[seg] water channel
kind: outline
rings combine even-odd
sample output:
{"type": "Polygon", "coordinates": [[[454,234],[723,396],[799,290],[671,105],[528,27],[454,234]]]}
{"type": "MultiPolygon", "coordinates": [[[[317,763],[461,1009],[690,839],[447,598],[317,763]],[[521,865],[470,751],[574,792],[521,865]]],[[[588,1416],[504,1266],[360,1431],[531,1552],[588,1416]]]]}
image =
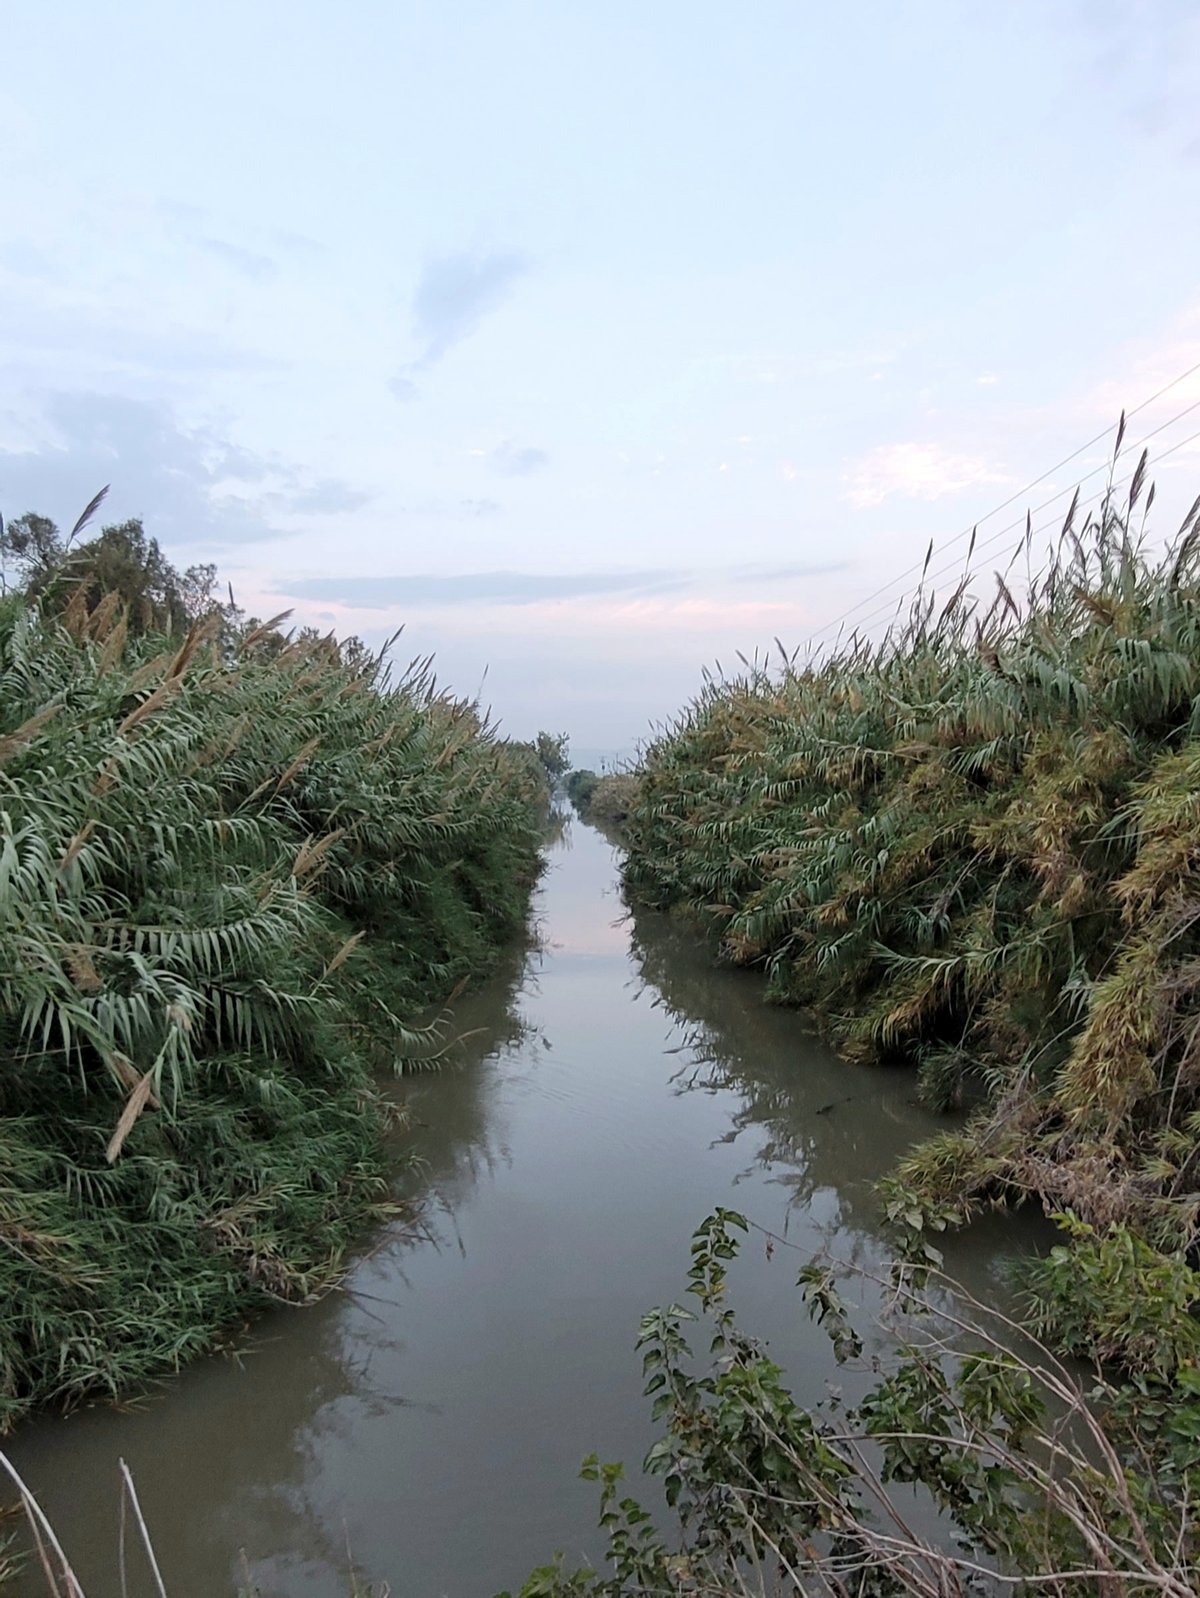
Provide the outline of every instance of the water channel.
{"type": "MultiPolygon", "coordinates": [[[[456,1025],[473,1033],[445,1069],[401,1083],[419,1165],[399,1178],[399,1196],[422,1202],[420,1227],[399,1220],[354,1267],[346,1293],[257,1322],[234,1357],[208,1359],[122,1412],[105,1407],[40,1420],[10,1439],[9,1451],[55,1521],[90,1598],[117,1596],[118,1458],[131,1466],[170,1594],[210,1598],[252,1585],[265,1598],[346,1598],[350,1556],[362,1581],[387,1582],[395,1598],[488,1598],[561,1549],[570,1558],[600,1555],[594,1488],[576,1479],[580,1458],[593,1449],[635,1467],[653,1438],[633,1344],[642,1312],[682,1295],[690,1232],[716,1204],[730,1204],[804,1248],[877,1263],[886,1259],[872,1185],[904,1150],[939,1124],[915,1103],[910,1074],[845,1066],[814,1036],[801,1015],[764,1006],[757,977],[714,967],[693,933],[659,914],[627,915],[617,889],[618,854],[601,835],[574,822],[552,850],[537,905],[539,937],[457,1010],[456,1025]]],[[[753,1243],[731,1274],[731,1297],[746,1328],[766,1337],[801,1399],[815,1400],[837,1375],[824,1336],[811,1326],[794,1287],[798,1256],[753,1243]]],[[[976,1230],[953,1246],[950,1267],[981,1299],[1005,1298],[1005,1260],[1024,1245],[1012,1222],[976,1230]]],[[[46,1592],[32,1573],[19,1598],[46,1592]]]]}

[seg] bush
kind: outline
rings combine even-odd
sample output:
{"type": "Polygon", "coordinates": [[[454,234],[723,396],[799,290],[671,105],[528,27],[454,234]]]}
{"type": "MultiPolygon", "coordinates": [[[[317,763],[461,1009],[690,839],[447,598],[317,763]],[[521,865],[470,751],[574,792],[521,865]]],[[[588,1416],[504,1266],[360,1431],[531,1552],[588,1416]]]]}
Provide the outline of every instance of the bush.
{"type": "MultiPolygon", "coordinates": [[[[740,1328],[725,1301],[725,1270],[748,1223],[734,1211],[718,1210],[695,1232],[688,1290],[708,1322],[715,1361],[697,1371],[684,1331],[699,1317],[678,1304],[645,1316],[638,1344],[653,1414],[666,1428],[643,1467],[662,1479],[673,1528],[664,1534],[637,1500],[621,1493],[622,1466],[586,1460],[582,1475],[601,1484],[601,1524],[608,1538],[610,1574],[565,1567],[561,1559],[534,1572],[521,1590],[524,1598],[632,1598],[636,1594],[827,1592],[871,1596],[985,1593],[1027,1584],[1038,1592],[1191,1595],[1200,1576],[1200,1553],[1190,1507],[1200,1468],[1200,1379],[1179,1390],[1171,1429],[1141,1426],[1129,1392],[1100,1385],[1087,1402],[1076,1382],[1044,1349],[1012,1352],[1013,1328],[969,1323],[938,1285],[943,1308],[906,1290],[899,1300],[902,1334],[864,1370],[869,1385],[855,1404],[834,1396],[810,1409],[796,1402],[778,1365],[740,1328]],[[914,1532],[912,1485],[939,1516],[932,1536],[914,1532]]],[[[862,1369],[862,1345],[845,1314],[833,1267],[816,1260],[798,1273],[809,1312],[827,1328],[839,1363],[862,1369]]]]}
{"type": "Polygon", "coordinates": [[[603,775],[584,769],[571,772],[567,780],[567,794],[581,819],[600,827],[620,830],[636,804],[640,790],[640,779],[632,773],[611,773],[603,775]]]}

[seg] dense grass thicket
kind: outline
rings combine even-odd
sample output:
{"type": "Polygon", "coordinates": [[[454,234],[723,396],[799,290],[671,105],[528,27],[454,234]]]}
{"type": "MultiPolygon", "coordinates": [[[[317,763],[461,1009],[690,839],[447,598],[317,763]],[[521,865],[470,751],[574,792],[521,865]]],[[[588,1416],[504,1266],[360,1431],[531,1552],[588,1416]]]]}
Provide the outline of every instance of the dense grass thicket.
{"type": "Polygon", "coordinates": [[[56,614],[19,593],[0,602],[0,1431],[32,1404],[115,1393],[210,1346],[244,1313],[273,1300],[304,1301],[335,1280],[348,1245],[387,1193],[382,1139],[388,1120],[378,1074],[437,1050],[439,1033],[413,1019],[488,965],[526,916],[548,786],[535,754],[497,739],[473,707],[439,694],[423,665],[391,678],[386,662],[324,638],[285,639],[273,626],[237,627],[215,609],[175,632],[152,597],[140,609],[82,580],[67,585],[56,614]]]}
{"type": "Polygon", "coordinates": [[[811,1007],[848,1058],[912,1063],[932,1105],[971,1104],[967,1126],[927,1143],[905,1163],[891,1209],[914,1227],[966,1219],[980,1204],[1029,1197],[1073,1218],[1077,1267],[1049,1279],[1046,1318],[1072,1346],[1163,1362],[1200,1351],[1189,1309],[1200,1299],[1195,1263],[1200,1198],[1200,500],[1167,552],[1155,554],[1144,533],[1145,457],[1125,500],[1111,495],[1083,527],[1070,515],[1047,566],[1013,593],[1003,577],[985,614],[964,580],[950,597],[920,596],[907,622],[877,644],[855,640],[815,664],[709,682],[695,703],[644,752],[641,794],[627,823],[629,888],[646,901],[700,913],[730,960],[765,969],[772,998],[811,1007]],[[1182,1347],[1165,1354],[1128,1313],[1131,1290],[1157,1270],[1156,1289],[1178,1301],[1182,1347]]]}

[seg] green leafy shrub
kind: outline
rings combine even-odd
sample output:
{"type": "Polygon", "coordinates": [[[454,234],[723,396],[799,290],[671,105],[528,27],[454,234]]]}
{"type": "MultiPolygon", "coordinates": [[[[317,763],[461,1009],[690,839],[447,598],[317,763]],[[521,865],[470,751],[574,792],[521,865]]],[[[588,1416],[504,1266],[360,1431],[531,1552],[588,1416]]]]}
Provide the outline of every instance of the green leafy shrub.
{"type": "Polygon", "coordinates": [[[748,1223],[738,1213],[719,1209],[695,1233],[688,1290],[701,1314],[676,1304],[644,1317],[639,1342],[653,1416],[665,1426],[644,1467],[663,1481],[671,1529],[664,1533],[641,1502],[621,1490],[622,1466],[588,1459],[581,1474],[601,1484],[601,1525],[607,1536],[609,1570],[571,1569],[559,1559],[531,1573],[521,1598],[632,1598],[636,1593],[765,1595],[779,1592],[886,1595],[981,1594],[1020,1588],[1057,1594],[1192,1594],[1200,1577],[1200,1552],[1190,1506],[1200,1468],[1200,1380],[1178,1390],[1173,1427],[1142,1426],[1130,1390],[1099,1386],[1085,1399],[1076,1381],[1042,1348],[1019,1355],[1005,1346],[1013,1329],[968,1323],[939,1282],[939,1306],[905,1293],[899,1334],[868,1366],[835,1284],[840,1273],[818,1260],[798,1275],[810,1312],[830,1333],[836,1358],[867,1377],[864,1395],[850,1404],[835,1394],[810,1409],[794,1400],[782,1371],[738,1325],[725,1300],[725,1270],[748,1223]],[[707,1321],[714,1360],[697,1368],[683,1330],[707,1321]]]}
{"type": "Polygon", "coordinates": [[[620,831],[636,804],[640,790],[639,778],[633,773],[609,773],[603,775],[584,769],[571,772],[567,780],[567,795],[580,817],[595,825],[620,831]]]}
{"type": "Polygon", "coordinates": [[[1181,1370],[1200,1364],[1200,1276],[1182,1256],[1164,1256],[1123,1226],[1114,1226],[1102,1234],[1068,1214],[1056,1218],[1072,1240],[1072,1246],[1058,1245],[1025,1273],[1033,1306],[1033,1328],[1073,1355],[1096,1361],[1112,1362],[1170,1384],[1181,1370]]]}

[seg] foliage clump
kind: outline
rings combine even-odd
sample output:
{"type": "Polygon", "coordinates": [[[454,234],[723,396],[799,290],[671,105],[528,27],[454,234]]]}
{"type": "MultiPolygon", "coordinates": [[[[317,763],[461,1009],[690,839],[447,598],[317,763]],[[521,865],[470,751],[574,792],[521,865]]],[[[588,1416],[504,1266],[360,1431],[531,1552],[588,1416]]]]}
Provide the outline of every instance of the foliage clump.
{"type": "Polygon", "coordinates": [[[1145,457],[1125,498],[1111,493],[1078,530],[1073,508],[1041,574],[1030,574],[1017,600],[1004,576],[986,615],[972,598],[967,575],[949,597],[920,594],[907,621],[878,644],[856,639],[815,663],[709,682],[699,697],[643,754],[640,795],[627,822],[627,884],[640,899],[702,916],[728,959],[765,970],[772,998],[811,1007],[849,1060],[911,1063],[932,1106],[971,1108],[967,1128],[932,1141],[905,1161],[894,1209],[899,1216],[950,1212],[961,1221],[983,1203],[1029,1195],[1102,1235],[1125,1225],[1165,1258],[1181,1260],[1200,1244],[1200,574],[1200,500],[1165,553],[1145,537],[1145,457]]]}
{"type": "Polygon", "coordinates": [[[612,772],[601,774],[585,768],[571,771],[567,779],[567,795],[581,819],[603,828],[621,830],[637,801],[640,790],[639,778],[633,773],[612,772]]]}
{"type": "Polygon", "coordinates": [[[0,600],[0,1431],[35,1402],[69,1403],[94,1392],[113,1394],[212,1345],[233,1320],[271,1301],[304,1302],[335,1281],[348,1246],[387,1192],[383,1139],[389,1117],[377,1076],[437,1050],[438,1030],[414,1019],[486,966],[524,918],[536,866],[545,789],[472,707],[439,693],[424,662],[394,676],[384,658],[307,633],[291,638],[213,606],[202,576],[188,606],[188,584],[152,564],[150,592],[103,591],[91,578],[150,546],[110,528],[57,566],[38,565],[40,604],[19,591],[0,600]]]}
{"type": "Polygon", "coordinates": [[[588,1458],[581,1474],[601,1484],[601,1525],[607,1538],[608,1571],[552,1563],[530,1574],[520,1598],[629,1598],[642,1593],[767,1595],[791,1592],[886,1598],[1000,1594],[1018,1588],[1054,1593],[1161,1594],[1190,1598],[1200,1580],[1200,1551],[1191,1505],[1200,1477],[1200,1377],[1189,1366],[1166,1415],[1140,1391],[1098,1381],[1088,1393],[1044,1347],[1013,1352],[1014,1329],[927,1280],[920,1289],[902,1272],[885,1349],[868,1358],[838,1289],[843,1272],[822,1259],[804,1264],[797,1278],[810,1314],[821,1323],[857,1397],[849,1402],[838,1388],[809,1408],[795,1400],[782,1370],[740,1326],[726,1301],[726,1271],[748,1226],[744,1216],[720,1208],[694,1233],[688,1288],[701,1313],[676,1303],[644,1317],[638,1343],[654,1418],[665,1428],[643,1462],[645,1471],[662,1479],[672,1524],[665,1534],[639,1500],[621,1492],[622,1466],[588,1458]],[[712,1361],[698,1365],[687,1339],[693,1327],[709,1330],[712,1361]]]}

